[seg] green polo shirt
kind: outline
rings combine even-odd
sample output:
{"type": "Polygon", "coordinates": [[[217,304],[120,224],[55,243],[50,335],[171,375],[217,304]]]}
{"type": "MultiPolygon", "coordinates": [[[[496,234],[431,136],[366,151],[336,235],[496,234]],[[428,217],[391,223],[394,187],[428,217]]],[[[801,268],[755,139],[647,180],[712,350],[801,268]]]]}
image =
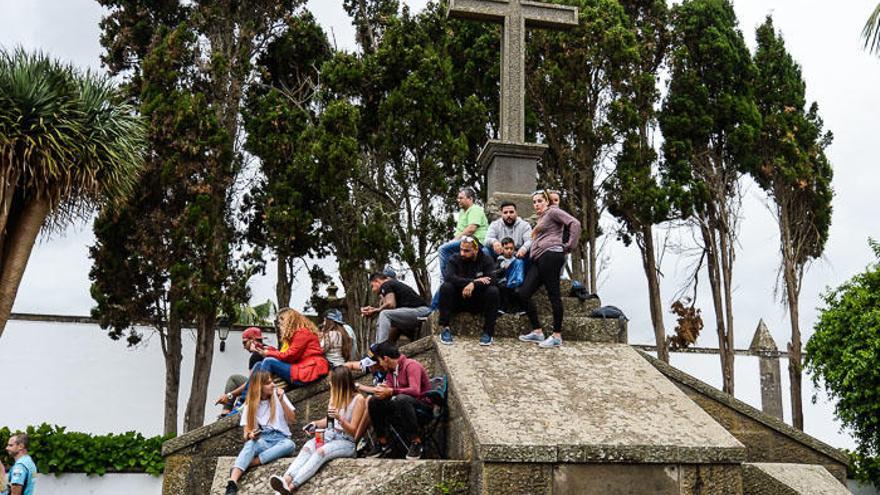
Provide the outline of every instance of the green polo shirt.
{"type": "Polygon", "coordinates": [[[488,229],[488,220],[483,208],[475,204],[469,208],[459,212],[456,234],[461,233],[468,225],[475,224],[478,226],[473,236],[483,245],[488,229]]]}

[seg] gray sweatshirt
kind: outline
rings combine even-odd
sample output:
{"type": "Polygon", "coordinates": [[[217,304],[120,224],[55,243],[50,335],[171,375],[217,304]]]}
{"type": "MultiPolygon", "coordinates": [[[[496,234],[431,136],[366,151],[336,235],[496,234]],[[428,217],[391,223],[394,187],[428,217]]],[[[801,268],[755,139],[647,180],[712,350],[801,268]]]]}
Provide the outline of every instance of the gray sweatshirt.
{"type": "Polygon", "coordinates": [[[532,228],[530,224],[519,217],[511,227],[504,223],[503,219],[498,218],[489,225],[485,241],[485,245],[491,248],[492,244],[496,241],[500,242],[504,238],[509,237],[513,239],[515,246],[517,250],[524,247],[528,250],[532,242],[531,236],[532,228]]]}

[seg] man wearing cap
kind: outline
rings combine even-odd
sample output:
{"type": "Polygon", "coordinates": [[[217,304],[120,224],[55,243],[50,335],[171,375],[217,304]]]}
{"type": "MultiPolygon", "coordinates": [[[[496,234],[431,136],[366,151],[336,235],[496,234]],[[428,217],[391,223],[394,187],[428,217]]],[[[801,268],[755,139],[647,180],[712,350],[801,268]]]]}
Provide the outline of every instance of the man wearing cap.
{"type": "Polygon", "coordinates": [[[381,302],[378,307],[368,306],[360,309],[362,316],[369,318],[378,314],[376,337],[375,342],[380,343],[387,340],[395,343],[401,333],[409,336],[412,341],[421,325],[420,318],[427,317],[431,311],[426,302],[410,287],[399,280],[390,278],[383,273],[376,272],[371,274],[369,279],[372,291],[380,296],[381,302]]]}
{"type": "MultiPolygon", "coordinates": [[[[248,379],[246,375],[234,374],[227,379],[223,395],[218,398],[215,404],[222,404],[223,408],[222,415],[228,414],[233,408],[237,399],[241,394],[248,379]]],[[[264,347],[262,333],[260,329],[256,327],[248,327],[242,334],[242,344],[244,349],[250,353],[248,371],[253,370],[254,366],[262,361],[264,357],[257,350],[264,347]]]]}
{"type": "Polygon", "coordinates": [[[500,300],[500,293],[493,280],[494,261],[480,249],[477,241],[469,236],[461,240],[459,253],[450,258],[445,275],[445,280],[439,289],[439,323],[442,329],[440,339],[443,344],[452,345],[453,336],[449,326],[452,315],[459,312],[482,313],[484,320],[483,334],[480,339],[480,345],[487,346],[493,344],[495,326],[500,300]]]}

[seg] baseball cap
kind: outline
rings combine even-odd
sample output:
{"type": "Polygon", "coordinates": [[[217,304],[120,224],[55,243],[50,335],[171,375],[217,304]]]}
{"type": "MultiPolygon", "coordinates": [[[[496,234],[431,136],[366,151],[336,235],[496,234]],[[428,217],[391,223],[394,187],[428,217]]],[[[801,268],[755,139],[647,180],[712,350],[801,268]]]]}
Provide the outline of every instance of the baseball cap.
{"type": "Polygon", "coordinates": [[[363,371],[367,371],[370,367],[375,365],[378,364],[375,360],[368,356],[360,360],[360,366],[363,371]]]}
{"type": "Polygon", "coordinates": [[[254,339],[258,340],[262,340],[263,337],[260,329],[256,327],[247,327],[242,334],[242,340],[254,339]]]}
{"type": "Polygon", "coordinates": [[[338,309],[329,309],[325,314],[325,318],[335,322],[341,325],[344,325],[344,322],[342,312],[338,309]]]}

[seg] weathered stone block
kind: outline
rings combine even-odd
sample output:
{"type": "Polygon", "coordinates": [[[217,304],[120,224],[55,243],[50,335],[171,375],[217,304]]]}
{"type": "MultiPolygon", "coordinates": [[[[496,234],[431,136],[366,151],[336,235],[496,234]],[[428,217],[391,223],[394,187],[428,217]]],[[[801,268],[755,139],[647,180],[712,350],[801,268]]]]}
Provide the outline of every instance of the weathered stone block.
{"type": "Polygon", "coordinates": [[[681,495],[741,495],[748,492],[743,491],[742,477],[740,465],[680,465],[681,495]]]}
{"type": "Polygon", "coordinates": [[[822,466],[801,464],[769,463],[747,463],[742,465],[742,473],[745,491],[748,495],[845,495],[849,493],[848,489],[822,466]]]}
{"type": "Polygon", "coordinates": [[[551,495],[553,491],[553,466],[549,464],[525,463],[485,463],[482,467],[482,477],[480,491],[480,495],[551,495]]]}
{"type": "MultiPolygon", "coordinates": [[[[572,317],[566,316],[563,322],[562,334],[564,340],[603,343],[627,343],[627,329],[626,322],[613,319],[608,319],[584,317],[572,317]]],[[[495,338],[515,338],[532,330],[528,320],[525,316],[508,315],[499,315],[495,328],[495,338]]],[[[458,313],[451,318],[450,326],[455,336],[461,336],[480,337],[483,327],[483,316],[467,313],[458,313]]],[[[431,315],[432,325],[436,335],[441,329],[437,321],[438,316],[436,312],[431,315]]],[[[550,320],[543,322],[544,333],[548,335],[552,328],[550,320]]]]}

